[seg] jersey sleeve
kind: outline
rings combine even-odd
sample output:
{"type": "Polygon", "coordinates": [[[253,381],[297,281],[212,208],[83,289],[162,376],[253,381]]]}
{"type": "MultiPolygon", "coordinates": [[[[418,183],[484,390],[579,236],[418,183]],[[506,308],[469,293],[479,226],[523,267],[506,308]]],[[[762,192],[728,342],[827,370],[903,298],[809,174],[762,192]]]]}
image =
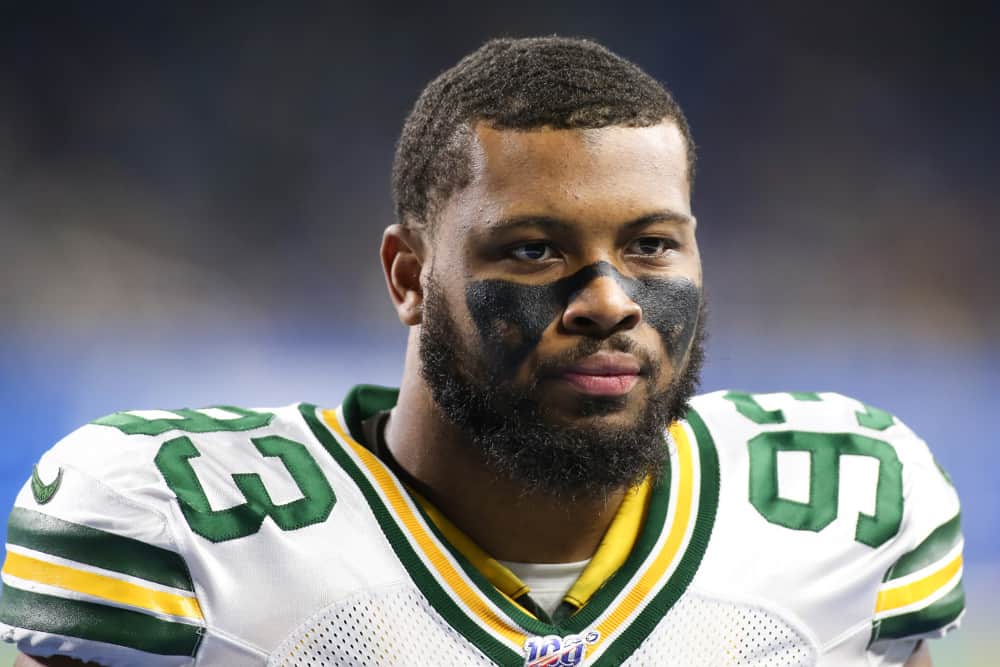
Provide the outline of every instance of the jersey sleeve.
{"type": "Polygon", "coordinates": [[[889,640],[911,640],[940,637],[958,626],[964,612],[963,571],[963,539],[960,526],[960,508],[958,496],[946,473],[937,465],[925,443],[902,424],[897,425],[908,433],[906,451],[901,451],[906,473],[904,480],[905,512],[900,538],[905,550],[888,569],[878,589],[874,607],[872,643],[889,640]]]}
{"type": "Polygon", "coordinates": [[[19,494],[9,517],[5,560],[2,571],[3,592],[0,598],[0,638],[17,645],[19,652],[37,656],[62,655],[106,665],[191,665],[204,632],[204,620],[190,573],[172,537],[168,520],[157,508],[155,499],[146,501],[134,490],[154,487],[148,470],[128,465],[135,452],[117,442],[112,429],[91,425],[72,433],[44,456],[19,494]]]}
{"type": "Polygon", "coordinates": [[[857,400],[834,392],[794,392],[762,394],[729,391],[706,395],[692,400],[694,411],[707,423],[719,447],[723,485],[713,539],[718,555],[702,567],[702,585],[755,600],[764,600],[796,619],[814,635],[825,665],[857,664],[859,658],[874,666],[903,665],[920,639],[940,637],[958,625],[964,608],[962,585],[962,544],[958,495],[922,440],[897,417],[857,400]]]}

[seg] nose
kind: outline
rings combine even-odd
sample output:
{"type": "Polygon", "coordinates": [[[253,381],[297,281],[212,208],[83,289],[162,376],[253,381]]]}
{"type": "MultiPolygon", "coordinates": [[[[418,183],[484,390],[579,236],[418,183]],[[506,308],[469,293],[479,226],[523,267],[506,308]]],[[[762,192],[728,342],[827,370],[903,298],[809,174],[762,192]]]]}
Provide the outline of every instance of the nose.
{"type": "Polygon", "coordinates": [[[641,307],[632,300],[611,276],[599,276],[571,296],[562,316],[563,327],[569,332],[592,337],[606,337],[618,332],[631,329],[638,325],[642,317],[641,307]]]}

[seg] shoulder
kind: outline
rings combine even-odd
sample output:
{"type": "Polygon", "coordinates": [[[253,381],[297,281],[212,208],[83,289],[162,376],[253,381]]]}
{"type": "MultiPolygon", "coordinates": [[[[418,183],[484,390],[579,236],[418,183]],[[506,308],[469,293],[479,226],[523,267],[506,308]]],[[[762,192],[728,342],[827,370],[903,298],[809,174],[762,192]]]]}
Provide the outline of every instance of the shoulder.
{"type": "Polygon", "coordinates": [[[779,515],[800,529],[820,530],[835,519],[847,506],[866,511],[857,520],[856,539],[876,549],[892,539],[897,543],[926,536],[935,527],[959,515],[959,498],[947,474],[938,466],[927,443],[891,412],[835,392],[753,393],[725,390],[692,398],[688,422],[716,447],[724,466],[738,478],[745,475],[749,502],[769,520],[779,515]]]}
{"type": "MultiPolygon", "coordinates": [[[[129,463],[146,459],[145,450],[179,436],[195,436],[215,442],[230,441],[245,435],[255,435],[261,432],[292,429],[302,421],[299,412],[300,404],[274,408],[246,408],[227,405],[198,408],[160,409],[142,409],[117,412],[99,418],[77,429],[54,445],[45,456],[105,473],[109,470],[108,465],[117,460],[127,467],[129,463]]],[[[110,471],[118,471],[120,466],[111,465],[110,471]]]]}
{"type": "Polygon", "coordinates": [[[891,453],[910,466],[929,467],[939,472],[927,444],[898,417],[886,410],[868,404],[858,399],[835,392],[792,392],[758,393],[730,390],[722,390],[694,397],[690,403],[693,414],[692,420],[701,422],[721,447],[745,446],[745,439],[758,438],[773,443],[779,449],[809,448],[811,442],[818,449],[836,449],[848,454],[879,456],[877,452],[884,449],[879,443],[884,443],[893,449],[891,453]],[[798,437],[784,436],[785,445],[778,444],[783,438],[772,434],[799,434],[798,437]]]}
{"type": "Polygon", "coordinates": [[[276,477],[279,487],[289,474],[300,487],[318,484],[313,478],[326,479],[315,460],[324,458],[324,446],[318,442],[306,415],[311,405],[297,404],[274,408],[245,408],[227,405],[202,408],[130,410],[101,417],[69,434],[44,454],[18,499],[18,505],[58,512],[63,505],[75,508],[87,507],[132,520],[139,514],[158,515],[164,522],[179,509],[186,517],[210,511],[210,505],[226,507],[267,495],[260,478],[276,477]]]}
{"type": "Polygon", "coordinates": [[[717,427],[746,421],[757,425],[807,424],[818,430],[856,430],[861,428],[884,432],[894,426],[901,426],[902,422],[889,412],[872,406],[858,399],[835,392],[805,392],[801,391],[758,393],[735,390],[721,390],[692,397],[690,406],[705,418],[711,418],[717,427]]]}
{"type": "Polygon", "coordinates": [[[720,505],[712,540],[717,549],[705,568],[722,587],[768,598],[775,596],[813,627],[823,642],[834,642],[853,629],[858,642],[937,636],[954,625],[962,611],[960,506],[958,496],[946,474],[937,465],[927,444],[895,415],[857,399],[832,392],[751,393],[738,391],[719,391],[693,398],[687,420],[698,438],[717,448],[720,462],[720,505]],[[754,563],[756,578],[737,577],[734,558],[754,563]]]}
{"type": "MultiPolygon", "coordinates": [[[[876,496],[870,500],[888,504],[896,493],[906,498],[932,498],[940,509],[923,508],[926,502],[910,502],[908,509],[930,513],[935,518],[949,519],[958,513],[958,496],[948,476],[936,462],[928,445],[898,417],[883,409],[835,392],[750,393],[741,391],[723,390],[692,398],[688,421],[702,429],[718,448],[722,457],[748,463],[751,474],[759,484],[765,475],[790,477],[802,474],[836,482],[843,475],[853,475],[853,470],[867,468],[877,477],[876,496]]],[[[829,493],[843,490],[834,482],[814,491],[829,493]]]]}
{"type": "Polygon", "coordinates": [[[198,408],[128,410],[107,415],[77,429],[58,442],[42,456],[37,468],[42,477],[68,473],[85,476],[118,492],[143,498],[155,502],[159,497],[151,491],[150,477],[159,477],[164,452],[182,441],[202,444],[191,457],[204,457],[204,463],[239,459],[247,453],[241,444],[251,445],[254,439],[270,436],[303,437],[308,435],[308,429],[299,411],[299,404],[276,408],[244,408],[233,406],[217,406],[198,408]]]}
{"type": "MultiPolygon", "coordinates": [[[[295,463],[314,458],[302,442],[310,431],[296,405],[273,409],[247,409],[230,406],[195,409],[128,411],[105,416],[72,432],[44,454],[16,499],[8,521],[7,556],[3,571],[4,594],[0,602],[0,626],[22,650],[36,655],[69,654],[84,660],[112,661],[116,664],[180,664],[213,636],[206,632],[205,575],[197,570],[201,548],[190,533],[200,530],[208,542],[254,531],[267,515],[260,508],[268,495],[256,473],[266,474],[267,465],[255,465],[266,454],[295,463]],[[233,500],[209,488],[214,480],[232,495],[233,500]]],[[[313,471],[302,463],[302,476],[313,471]]]]}

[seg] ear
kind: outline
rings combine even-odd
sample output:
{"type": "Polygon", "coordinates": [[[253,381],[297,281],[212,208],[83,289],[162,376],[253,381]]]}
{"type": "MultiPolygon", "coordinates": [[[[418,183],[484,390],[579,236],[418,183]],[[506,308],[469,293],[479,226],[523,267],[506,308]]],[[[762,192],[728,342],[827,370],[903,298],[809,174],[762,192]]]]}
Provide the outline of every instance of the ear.
{"type": "Polygon", "coordinates": [[[384,231],[380,251],[380,255],[387,287],[401,323],[407,326],[419,325],[422,320],[423,294],[420,278],[425,259],[423,239],[419,233],[400,224],[392,224],[384,231]]]}

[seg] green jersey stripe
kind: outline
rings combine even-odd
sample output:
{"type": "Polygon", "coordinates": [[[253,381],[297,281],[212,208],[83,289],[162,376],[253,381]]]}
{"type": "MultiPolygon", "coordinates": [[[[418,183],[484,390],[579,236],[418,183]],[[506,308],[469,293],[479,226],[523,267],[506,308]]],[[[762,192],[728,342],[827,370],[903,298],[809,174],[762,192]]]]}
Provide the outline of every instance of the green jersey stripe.
{"type": "Polygon", "coordinates": [[[899,558],[896,562],[888,571],[883,581],[887,581],[900,578],[919,570],[938,561],[947,555],[961,538],[960,523],[960,514],[936,529],[919,545],[913,550],[899,558]]]}
{"type": "Polygon", "coordinates": [[[600,617],[641,568],[649,559],[654,546],[659,542],[662,534],[667,529],[666,522],[670,503],[672,466],[669,458],[667,458],[660,477],[652,491],[644,524],[631,552],[618,571],[613,574],[582,609],[561,625],[571,633],[580,633],[600,617]]]}
{"type": "Polygon", "coordinates": [[[22,629],[118,645],[158,655],[181,656],[194,656],[202,636],[202,627],[162,620],[134,611],[76,600],[72,600],[26,591],[4,584],[0,605],[0,622],[22,629]]]}
{"type": "MultiPolygon", "coordinates": [[[[384,533],[413,580],[442,617],[468,640],[498,664],[523,665],[524,655],[513,652],[458,607],[413,549],[391,511],[353,458],[322,422],[316,406],[302,405],[300,411],[314,433],[344,470],[351,476],[366,498],[384,533]]],[[[697,512],[688,543],[673,574],[652,600],[641,607],[633,618],[597,660],[600,665],[619,664],[639,646],[689,585],[707,547],[717,507],[719,478],[718,460],[714,445],[703,423],[699,422],[692,440],[693,456],[697,456],[701,470],[697,512]]],[[[603,613],[608,605],[640,568],[661,536],[669,504],[670,482],[655,488],[643,533],[626,563],[579,613],[557,625],[532,618],[499,596],[485,578],[442,537],[430,519],[423,515],[425,523],[485,597],[530,635],[561,634],[584,628],[603,613]]],[[[368,400],[366,406],[361,406],[362,398],[380,398],[376,387],[372,397],[349,396],[342,405],[341,413],[350,433],[358,436],[365,408],[377,407],[380,401],[368,400]]],[[[669,480],[669,466],[664,477],[669,480]]],[[[424,515],[418,504],[416,512],[424,515]]]]}
{"type": "Polygon", "coordinates": [[[684,416],[695,436],[692,446],[696,448],[699,459],[701,479],[696,521],[688,546],[676,570],[669,580],[633,621],[594,662],[594,667],[609,667],[622,664],[650,634],[688,587],[695,576],[708,545],[714,525],[718,506],[720,479],[718,454],[713,440],[702,418],[692,409],[684,416]]]}
{"type": "Polygon", "coordinates": [[[335,437],[319,419],[317,406],[302,403],[298,409],[313,433],[337,463],[352,479],[365,498],[387,540],[400,561],[420,590],[434,608],[455,630],[497,664],[520,667],[524,661],[523,655],[512,650],[464,612],[436,580],[422,560],[413,549],[403,531],[393,518],[392,511],[387,507],[370,481],[335,437]]]}
{"type": "Polygon", "coordinates": [[[882,619],[874,623],[871,642],[881,639],[902,638],[931,632],[945,627],[959,617],[965,606],[964,590],[960,580],[951,591],[944,596],[925,608],[909,613],[882,619]]]}
{"type": "MultiPolygon", "coordinates": [[[[634,547],[625,562],[578,612],[558,623],[550,623],[543,619],[530,616],[507,599],[446,539],[418,504],[417,509],[430,529],[480,591],[486,597],[527,633],[542,636],[552,634],[562,635],[581,632],[605,613],[610,605],[646,562],[665,528],[665,520],[669,509],[671,466],[668,458],[658,484],[653,488],[646,520],[634,547]]],[[[399,391],[371,385],[361,385],[353,389],[342,405],[342,414],[352,435],[361,436],[361,423],[365,415],[391,408],[395,403],[399,391]]]]}
{"type": "Polygon", "coordinates": [[[343,402],[341,408],[344,420],[352,437],[359,442],[364,442],[362,422],[368,416],[393,408],[397,402],[399,389],[375,385],[360,384],[352,388],[343,402]]]}
{"type": "MultiPolygon", "coordinates": [[[[480,592],[526,632],[541,635],[550,634],[557,631],[553,625],[540,618],[532,617],[510,601],[491,584],[486,578],[440,531],[418,502],[414,504],[416,510],[430,530],[447,550],[480,592]]],[[[358,385],[351,389],[341,406],[341,413],[352,437],[360,443],[364,443],[362,423],[366,415],[370,415],[393,407],[398,397],[398,390],[376,385],[358,385]]]]}
{"type": "Polygon", "coordinates": [[[418,502],[414,505],[428,527],[438,540],[448,551],[479,591],[525,632],[529,634],[543,635],[555,633],[555,626],[540,618],[534,618],[504,597],[474,565],[450,543],[420,506],[418,502]]]}
{"type": "Polygon", "coordinates": [[[107,570],[190,592],[195,591],[185,561],[178,553],[132,539],[63,520],[32,510],[15,507],[9,517],[7,543],[107,570]]]}
{"type": "MultiPolygon", "coordinates": [[[[531,617],[507,599],[448,541],[418,504],[417,509],[430,529],[480,591],[512,620],[529,633],[538,635],[579,633],[602,615],[644,564],[665,528],[665,520],[669,507],[671,466],[668,458],[659,482],[652,491],[646,520],[634,547],[627,559],[580,611],[558,623],[549,623],[541,619],[531,617]]],[[[359,442],[363,441],[361,424],[365,416],[393,407],[398,397],[398,390],[372,385],[359,385],[352,389],[342,405],[342,412],[349,431],[359,442]]]]}
{"type": "Polygon", "coordinates": [[[623,564],[579,611],[558,623],[550,623],[530,616],[509,601],[445,537],[418,504],[417,507],[425,522],[438,539],[449,551],[478,589],[509,617],[528,633],[540,636],[552,634],[563,635],[582,632],[605,612],[609,606],[635,575],[646,561],[665,528],[665,520],[669,509],[670,489],[670,464],[668,460],[661,480],[652,490],[646,521],[633,549],[623,564]]]}

